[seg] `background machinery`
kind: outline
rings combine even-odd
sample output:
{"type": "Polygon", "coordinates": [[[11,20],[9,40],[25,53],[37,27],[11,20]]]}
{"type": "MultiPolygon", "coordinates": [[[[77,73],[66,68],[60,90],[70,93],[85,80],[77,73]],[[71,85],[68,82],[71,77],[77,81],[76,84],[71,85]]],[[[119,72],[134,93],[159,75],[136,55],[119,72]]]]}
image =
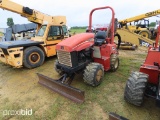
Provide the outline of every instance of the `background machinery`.
{"type": "Polygon", "coordinates": [[[18,4],[8,0],[0,0],[0,8],[11,11],[20,15],[26,18],[31,22],[33,22],[37,24],[36,35],[29,40],[17,41],[1,42],[0,45],[0,59],[3,63],[8,64],[14,67],[18,68],[23,66],[27,68],[33,68],[42,65],[45,59],[45,56],[49,57],[55,55],[56,55],[55,46],[58,43],[65,38],[69,37],[69,36],[66,24],[66,17],[64,16],[50,16],[30,8],[22,6],[18,4]]]}
{"type": "Polygon", "coordinates": [[[119,20],[120,27],[127,29],[132,32],[136,33],[145,37],[150,38],[152,37],[151,31],[149,31],[149,20],[144,19],[147,18],[158,15],[160,14],[160,9],[158,10],[157,10],[143,14],[133,17],[122,20],[119,20]],[[132,22],[134,22],[133,26],[132,24],[131,21],[132,22]]]}
{"type": "Polygon", "coordinates": [[[57,56],[58,60],[55,63],[55,70],[62,76],[57,80],[52,79],[40,74],[38,74],[39,79],[39,83],[68,98],[76,102],[80,103],[84,102],[84,91],[74,88],[70,85],[76,73],[83,72],[83,76],[84,82],[92,86],[98,86],[102,81],[104,75],[104,71],[109,71],[107,70],[116,71],[119,65],[119,63],[118,52],[116,48],[116,44],[114,43],[115,21],[114,15],[115,15],[114,11],[111,7],[107,6],[106,7],[102,7],[93,9],[90,13],[89,22],[89,30],[92,31],[91,29],[92,23],[92,15],[94,11],[104,9],[110,9],[112,13],[112,19],[111,17],[110,27],[107,32],[103,31],[100,31],[95,34],[90,32],[86,33],[77,34],[69,38],[68,38],[61,42],[56,45],[57,56]]]}
{"type": "Polygon", "coordinates": [[[1,40],[0,41],[12,41],[25,39],[29,39],[34,36],[35,36],[35,31],[37,27],[38,26],[34,23],[30,23],[26,24],[16,24],[11,27],[2,29],[1,28],[0,32],[4,34],[5,35],[1,36],[1,40]]]}
{"type": "Polygon", "coordinates": [[[154,38],[156,34],[155,33],[152,29],[152,31],[150,31],[149,26],[149,20],[144,19],[147,18],[160,14],[160,9],[158,10],[157,10],[143,14],[133,17],[118,21],[119,23],[119,29],[117,29],[118,34],[120,34],[122,40],[121,47],[123,49],[134,49],[139,46],[144,46],[148,47],[154,43],[156,42],[152,40],[149,38],[154,38]]]}
{"type": "Polygon", "coordinates": [[[126,84],[124,95],[124,99],[130,103],[136,105],[136,106],[140,106],[143,102],[144,98],[144,94],[145,95],[149,97],[153,97],[152,98],[156,99],[156,103],[159,108],[160,106],[160,48],[159,44],[160,36],[160,25],[159,23],[158,31],[157,35],[156,42],[152,47],[149,47],[147,56],[145,62],[141,66],[139,72],[132,72],[130,75],[126,84]]]}

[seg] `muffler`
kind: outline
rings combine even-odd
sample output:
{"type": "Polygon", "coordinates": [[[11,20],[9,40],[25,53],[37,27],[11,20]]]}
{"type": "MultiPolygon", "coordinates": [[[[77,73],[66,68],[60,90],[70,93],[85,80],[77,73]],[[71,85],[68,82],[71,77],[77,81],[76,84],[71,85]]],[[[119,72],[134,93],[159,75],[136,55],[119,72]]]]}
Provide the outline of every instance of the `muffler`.
{"type": "Polygon", "coordinates": [[[83,103],[84,101],[85,96],[84,95],[84,91],[82,91],[67,84],[63,84],[61,81],[50,78],[41,74],[37,73],[37,74],[39,78],[39,79],[38,83],[52,90],[57,93],[58,93],[63,96],[77,103],[83,103]]]}

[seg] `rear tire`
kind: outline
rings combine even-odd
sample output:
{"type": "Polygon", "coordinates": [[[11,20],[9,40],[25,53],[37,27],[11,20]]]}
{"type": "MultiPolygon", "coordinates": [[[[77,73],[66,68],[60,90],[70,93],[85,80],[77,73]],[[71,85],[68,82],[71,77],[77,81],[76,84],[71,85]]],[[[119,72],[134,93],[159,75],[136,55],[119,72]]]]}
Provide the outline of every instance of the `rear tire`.
{"type": "Polygon", "coordinates": [[[102,65],[98,63],[90,63],[86,68],[84,71],[83,78],[85,83],[86,83],[92,86],[98,86],[102,81],[104,74],[104,69],[102,65]]]}
{"type": "Polygon", "coordinates": [[[33,68],[41,66],[44,62],[45,58],[44,51],[43,53],[42,49],[36,46],[31,46],[33,47],[29,47],[24,50],[23,61],[23,63],[24,67],[29,68],[33,68]]]}
{"type": "Polygon", "coordinates": [[[126,85],[124,93],[124,99],[128,102],[132,104],[137,106],[141,106],[143,102],[144,98],[144,95],[147,83],[148,77],[148,75],[140,72],[133,72],[129,75],[131,76],[129,77],[127,82],[126,85]]]}
{"type": "Polygon", "coordinates": [[[146,30],[143,30],[139,32],[139,36],[140,34],[142,36],[150,39],[151,37],[151,33],[150,32],[146,30]]]}
{"type": "Polygon", "coordinates": [[[64,74],[63,73],[63,71],[57,68],[58,62],[58,60],[55,60],[54,65],[54,70],[60,75],[64,74]]]}
{"type": "Polygon", "coordinates": [[[119,59],[117,54],[112,54],[110,58],[110,70],[113,72],[117,70],[119,66],[119,59]]]}

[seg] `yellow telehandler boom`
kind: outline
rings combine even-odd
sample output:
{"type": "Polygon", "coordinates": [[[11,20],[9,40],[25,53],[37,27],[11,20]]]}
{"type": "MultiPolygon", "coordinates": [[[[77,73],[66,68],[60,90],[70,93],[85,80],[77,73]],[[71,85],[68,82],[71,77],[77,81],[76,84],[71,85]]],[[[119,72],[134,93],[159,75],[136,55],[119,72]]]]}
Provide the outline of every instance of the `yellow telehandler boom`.
{"type": "Polygon", "coordinates": [[[133,17],[122,20],[119,20],[119,23],[124,24],[129,23],[135,21],[141,20],[142,19],[147,18],[158,15],[160,14],[160,9],[157,10],[143,14],[133,17]]]}
{"type": "Polygon", "coordinates": [[[28,8],[30,7],[25,7],[9,0],[0,0],[0,8],[19,14],[24,17],[28,19],[30,21],[38,24],[37,31],[36,35],[29,40],[16,41],[4,42],[0,42],[0,59],[3,63],[8,64],[14,67],[18,68],[23,66],[27,68],[34,68],[39,66],[43,64],[45,59],[45,56],[48,57],[55,55],[56,55],[55,46],[55,45],[61,41],[65,38],[69,36],[66,24],[66,17],[64,16],[52,16],[45,14],[33,9],[28,8]]]}
{"type": "Polygon", "coordinates": [[[9,0],[0,0],[0,8],[19,14],[24,17],[25,17],[30,21],[38,24],[39,25],[38,28],[40,28],[43,23],[44,22],[53,23],[58,25],[60,24],[59,21],[62,20],[60,21],[64,23],[62,24],[66,24],[66,21],[65,16],[51,16],[40,12],[33,9],[28,8],[30,7],[25,7],[9,0]]]}

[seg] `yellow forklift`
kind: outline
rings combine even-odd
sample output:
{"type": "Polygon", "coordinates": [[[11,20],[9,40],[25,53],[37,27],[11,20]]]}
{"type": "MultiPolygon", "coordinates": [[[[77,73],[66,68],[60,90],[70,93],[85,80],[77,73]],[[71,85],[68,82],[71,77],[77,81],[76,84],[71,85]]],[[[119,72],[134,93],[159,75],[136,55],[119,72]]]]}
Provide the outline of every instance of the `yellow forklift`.
{"type": "Polygon", "coordinates": [[[39,66],[43,64],[45,60],[45,57],[48,57],[56,55],[56,51],[55,48],[56,44],[57,44],[65,38],[69,37],[69,36],[66,24],[66,17],[64,16],[51,16],[40,12],[31,8],[20,5],[9,0],[0,0],[0,8],[19,14],[24,17],[28,19],[31,22],[37,23],[37,27],[35,36],[30,39],[15,41],[4,42],[0,42],[0,61],[6,64],[10,65],[14,67],[19,68],[23,66],[27,68],[34,68],[39,66]]]}

